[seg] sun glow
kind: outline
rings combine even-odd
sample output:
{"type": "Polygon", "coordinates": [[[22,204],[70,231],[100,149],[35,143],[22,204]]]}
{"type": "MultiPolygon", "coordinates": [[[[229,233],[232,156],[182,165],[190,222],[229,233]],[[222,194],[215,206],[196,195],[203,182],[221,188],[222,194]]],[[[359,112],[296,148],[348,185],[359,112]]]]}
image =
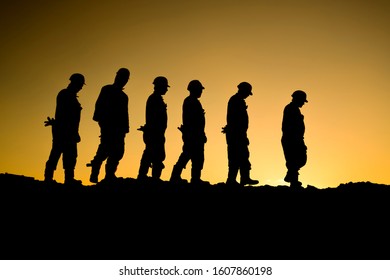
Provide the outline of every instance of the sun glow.
{"type": "MultiPolygon", "coordinates": [[[[199,79],[206,88],[201,100],[206,113],[206,132],[209,140],[205,147],[205,163],[202,178],[213,183],[225,182],[227,174],[227,160],[226,143],[220,128],[226,124],[226,108],[229,97],[235,93],[240,82],[245,81],[252,83],[254,95],[247,100],[250,125],[249,129],[252,175],[263,185],[281,185],[286,171],[280,139],[282,112],[285,105],[290,102],[292,92],[297,89],[306,90],[310,102],[302,108],[306,126],[305,140],[308,147],[308,164],[300,170],[303,183],[321,187],[334,187],[343,182],[355,181],[390,182],[390,165],[389,88],[388,78],[390,73],[388,57],[390,41],[387,35],[390,22],[388,15],[390,5],[382,1],[356,2],[352,6],[345,1],[335,3],[303,1],[298,5],[289,2],[274,4],[263,1],[244,0],[239,2],[209,1],[189,1],[176,3],[113,1],[110,5],[98,2],[84,1],[75,5],[54,2],[40,8],[29,2],[20,11],[15,3],[4,8],[1,27],[3,36],[0,92],[2,98],[0,114],[2,132],[0,172],[16,173],[43,179],[43,169],[51,147],[51,133],[42,125],[46,117],[54,115],[56,94],[67,85],[70,74],[77,72],[85,74],[87,84],[79,94],[79,100],[83,108],[80,128],[81,142],[78,147],[79,154],[75,175],[87,185],[90,170],[84,165],[94,157],[99,141],[99,127],[92,119],[95,101],[102,86],[113,82],[116,71],[122,66],[131,70],[131,78],[125,90],[129,97],[130,131],[126,139],[126,152],[117,172],[118,176],[136,178],[143,149],[142,134],[135,129],[144,124],[145,102],[152,89],[152,80],[161,74],[167,77],[171,87],[164,98],[168,106],[168,128],[166,134],[166,160],[162,178],[167,180],[181,150],[181,136],[177,128],[181,123],[181,105],[188,93],[185,88],[190,80],[199,79]]],[[[55,175],[58,182],[63,180],[62,166],[60,162],[55,175]]],[[[182,176],[189,179],[189,165],[182,176]]]]}

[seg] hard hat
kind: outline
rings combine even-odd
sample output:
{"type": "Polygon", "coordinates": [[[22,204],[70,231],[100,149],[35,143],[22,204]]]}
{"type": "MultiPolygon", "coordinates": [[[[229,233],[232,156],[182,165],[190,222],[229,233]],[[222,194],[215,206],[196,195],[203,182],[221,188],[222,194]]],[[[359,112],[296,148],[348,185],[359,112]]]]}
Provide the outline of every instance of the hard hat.
{"type": "Polygon", "coordinates": [[[248,91],[250,95],[253,95],[252,91],[252,87],[251,84],[250,84],[247,82],[242,82],[237,86],[239,90],[248,91]]]}
{"type": "Polygon", "coordinates": [[[85,79],[83,75],[79,73],[74,73],[74,75],[73,73],[69,79],[72,83],[78,83],[86,85],[85,84],[85,79]]]}
{"type": "Polygon", "coordinates": [[[308,102],[307,100],[307,96],[305,92],[301,90],[297,90],[293,92],[292,97],[295,98],[304,100],[304,102],[308,102]]]}
{"type": "Polygon", "coordinates": [[[117,71],[116,75],[117,73],[117,76],[127,77],[130,76],[130,71],[126,68],[121,68],[117,71]]]}
{"type": "Polygon", "coordinates": [[[159,76],[155,78],[153,82],[154,85],[158,85],[170,87],[168,84],[168,82],[167,78],[162,76],[159,76]]]}
{"type": "Polygon", "coordinates": [[[189,82],[187,89],[188,90],[190,91],[194,89],[204,89],[204,88],[200,81],[198,80],[193,80],[189,82]]]}

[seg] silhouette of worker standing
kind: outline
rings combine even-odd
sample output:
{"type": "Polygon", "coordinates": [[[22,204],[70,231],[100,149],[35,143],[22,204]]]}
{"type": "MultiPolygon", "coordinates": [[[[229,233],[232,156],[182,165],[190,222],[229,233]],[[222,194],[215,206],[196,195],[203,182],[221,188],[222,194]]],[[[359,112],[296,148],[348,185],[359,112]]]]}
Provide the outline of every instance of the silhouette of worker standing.
{"type": "Polygon", "coordinates": [[[82,88],[85,83],[84,75],[77,73],[71,75],[70,79],[70,83],[67,88],[60,91],[57,96],[56,105],[55,118],[48,118],[45,122],[45,126],[52,126],[52,137],[53,135],[52,148],[44,171],[45,182],[54,182],[53,177],[55,171],[60,157],[62,154],[63,166],[65,173],[65,185],[81,185],[81,181],[74,179],[74,171],[77,159],[77,143],[80,142],[79,127],[81,112],[82,108],[77,98],[77,94],[82,88]]]}
{"type": "Polygon", "coordinates": [[[154,86],[154,91],[148,98],[146,105],[146,124],[137,130],[143,131],[143,139],[146,146],[141,159],[138,177],[139,180],[146,180],[149,167],[152,167],[152,178],[159,181],[164,166],[163,162],[165,159],[165,133],[167,126],[167,106],[164,102],[163,97],[169,89],[168,80],[164,77],[160,76],[155,78],[153,82],[154,86]]]}
{"type": "Polygon", "coordinates": [[[292,101],[284,108],[282,126],[283,135],[281,140],[288,171],[284,179],[286,182],[290,182],[290,186],[294,188],[299,188],[303,185],[298,179],[300,168],[306,164],[307,158],[307,148],[304,141],[305,126],[304,123],[304,116],[301,114],[300,109],[307,101],[307,97],[305,92],[301,90],[297,90],[292,95],[292,101]]]}
{"type": "Polygon", "coordinates": [[[204,160],[204,146],[207,141],[207,138],[205,132],[205,113],[199,100],[203,92],[204,88],[200,81],[196,80],[192,80],[188,85],[187,89],[190,93],[188,97],[185,98],[182,109],[182,119],[183,123],[179,129],[182,133],[183,145],[182,152],[177,162],[173,168],[170,180],[172,182],[178,183],[186,181],[181,178],[182,171],[190,159],[192,161],[191,176],[191,183],[196,184],[204,184],[208,182],[201,180],[201,172],[203,168],[204,160]]]}
{"type": "Polygon", "coordinates": [[[126,85],[130,77],[130,73],[128,69],[124,68],[120,68],[117,73],[113,84],[102,87],[100,94],[96,102],[93,118],[94,121],[98,122],[101,131],[99,147],[94,158],[88,166],[92,167],[90,178],[90,182],[97,183],[100,169],[103,161],[107,159],[105,167],[105,176],[104,181],[112,181],[117,178],[115,174],[118,165],[124,154],[125,146],[125,137],[129,130],[128,101],[128,97],[123,91],[124,86],[126,85]]]}
{"type": "Polygon", "coordinates": [[[250,173],[251,165],[249,158],[250,153],[248,148],[249,140],[247,136],[247,132],[249,121],[245,99],[252,94],[252,87],[248,82],[243,82],[238,85],[238,92],[229,99],[227,110],[227,125],[223,128],[223,132],[226,134],[226,139],[228,147],[228,176],[226,184],[233,185],[238,185],[236,178],[239,170],[241,179],[240,182],[241,185],[254,185],[259,183],[259,181],[250,178],[250,173]]]}

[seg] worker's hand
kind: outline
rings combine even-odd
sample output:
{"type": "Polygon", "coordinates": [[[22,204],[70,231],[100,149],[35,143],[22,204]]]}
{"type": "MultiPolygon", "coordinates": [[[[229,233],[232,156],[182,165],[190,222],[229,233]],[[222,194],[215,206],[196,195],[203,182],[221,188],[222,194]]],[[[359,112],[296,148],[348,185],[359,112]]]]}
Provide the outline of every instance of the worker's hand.
{"type": "Polygon", "coordinates": [[[47,119],[48,120],[44,121],[44,125],[45,127],[49,126],[53,126],[55,122],[55,119],[53,118],[47,117],[47,119]]]}

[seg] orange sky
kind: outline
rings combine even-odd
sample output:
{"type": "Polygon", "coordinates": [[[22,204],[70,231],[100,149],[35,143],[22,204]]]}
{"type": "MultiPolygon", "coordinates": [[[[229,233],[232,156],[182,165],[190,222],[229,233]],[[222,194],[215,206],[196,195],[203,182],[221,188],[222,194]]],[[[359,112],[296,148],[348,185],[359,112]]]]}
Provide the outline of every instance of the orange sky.
{"type": "MultiPolygon", "coordinates": [[[[95,101],[102,86],[113,82],[116,70],[125,66],[131,70],[131,78],[124,91],[128,94],[131,130],[126,139],[126,152],[117,172],[118,176],[136,178],[144,146],[141,133],[136,130],[144,121],[145,102],[152,90],[152,80],[159,75],[167,76],[171,87],[164,99],[168,105],[167,156],[162,178],[167,179],[181,151],[181,134],[176,128],[181,124],[181,104],[187,95],[186,86],[191,79],[199,79],[206,88],[201,99],[206,115],[206,132],[209,140],[205,148],[205,164],[202,178],[213,183],[225,182],[227,173],[226,142],[220,128],[225,125],[227,100],[235,93],[238,82],[247,81],[252,84],[254,95],[247,99],[250,122],[249,135],[253,178],[260,180],[260,184],[281,185],[286,169],[280,141],[282,112],[294,90],[301,89],[307,91],[309,103],[300,110],[305,116],[308,163],[301,171],[302,183],[322,187],[335,187],[348,181],[367,181],[390,184],[390,127],[389,123],[390,111],[390,55],[390,4],[386,1],[265,1],[259,0],[221,1],[200,0],[180,1],[70,1],[13,1],[2,7],[0,19],[1,51],[0,80],[0,126],[2,133],[0,141],[0,172],[16,173],[43,179],[43,170],[51,148],[51,131],[42,125],[47,116],[54,116],[56,94],[67,85],[69,76],[75,72],[84,73],[87,84],[80,93],[79,100],[83,107],[80,131],[79,155],[75,173],[87,185],[90,170],[84,165],[94,157],[99,141],[99,127],[92,119],[95,101]]],[[[64,180],[61,161],[54,177],[59,181],[64,180]]],[[[182,176],[189,179],[190,173],[187,167],[182,176]]]]}

